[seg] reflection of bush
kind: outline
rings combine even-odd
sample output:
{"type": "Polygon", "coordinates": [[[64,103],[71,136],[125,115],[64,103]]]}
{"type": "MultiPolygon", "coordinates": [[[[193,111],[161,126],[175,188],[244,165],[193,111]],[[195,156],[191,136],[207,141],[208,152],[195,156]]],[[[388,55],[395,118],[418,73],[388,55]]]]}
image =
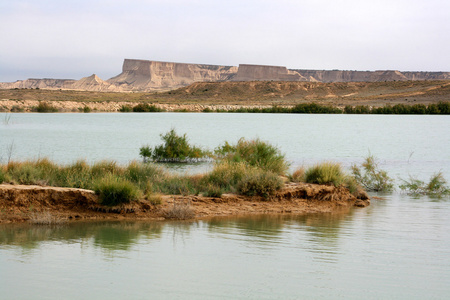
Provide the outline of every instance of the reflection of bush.
{"type": "Polygon", "coordinates": [[[0,244],[20,246],[25,249],[32,249],[39,248],[42,242],[54,241],[71,243],[75,240],[86,240],[93,239],[95,246],[110,250],[126,250],[133,246],[138,240],[143,238],[150,239],[160,238],[164,223],[136,222],[90,222],[88,223],[75,223],[62,226],[41,226],[37,227],[26,224],[2,226],[0,228],[0,244]]]}

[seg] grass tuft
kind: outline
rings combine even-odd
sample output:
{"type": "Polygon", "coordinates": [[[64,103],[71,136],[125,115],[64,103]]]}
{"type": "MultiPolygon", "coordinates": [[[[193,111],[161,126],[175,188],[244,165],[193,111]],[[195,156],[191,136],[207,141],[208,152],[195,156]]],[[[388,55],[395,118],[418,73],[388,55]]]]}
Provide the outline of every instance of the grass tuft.
{"type": "Polygon", "coordinates": [[[346,181],[346,176],[343,172],[340,164],[331,162],[324,162],[309,168],[305,171],[305,180],[307,183],[324,184],[332,184],[337,187],[342,184],[346,181]]]}
{"type": "Polygon", "coordinates": [[[124,203],[129,203],[138,199],[139,195],[139,190],[134,184],[127,180],[118,178],[113,176],[108,176],[98,181],[94,186],[94,190],[97,195],[99,195],[100,203],[107,206],[113,206],[118,205],[124,203]]]}

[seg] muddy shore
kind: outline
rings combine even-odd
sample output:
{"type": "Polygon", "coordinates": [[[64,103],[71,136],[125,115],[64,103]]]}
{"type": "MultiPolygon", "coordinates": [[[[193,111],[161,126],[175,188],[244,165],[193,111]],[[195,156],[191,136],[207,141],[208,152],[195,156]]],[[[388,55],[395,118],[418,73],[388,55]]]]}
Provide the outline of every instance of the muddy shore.
{"type": "Polygon", "coordinates": [[[167,219],[167,212],[181,204],[192,210],[194,219],[218,216],[233,216],[255,214],[284,214],[323,213],[349,210],[352,206],[364,207],[370,204],[367,194],[362,193],[356,197],[343,187],[298,183],[290,183],[268,199],[257,197],[249,197],[232,194],[225,194],[218,198],[197,196],[167,195],[162,196],[162,203],[158,205],[152,205],[148,200],[141,200],[128,204],[111,207],[100,205],[98,198],[93,191],[80,189],[39,186],[33,186],[0,184],[0,223],[33,222],[33,218],[46,214],[59,221],[87,220],[162,220],[167,219]]]}

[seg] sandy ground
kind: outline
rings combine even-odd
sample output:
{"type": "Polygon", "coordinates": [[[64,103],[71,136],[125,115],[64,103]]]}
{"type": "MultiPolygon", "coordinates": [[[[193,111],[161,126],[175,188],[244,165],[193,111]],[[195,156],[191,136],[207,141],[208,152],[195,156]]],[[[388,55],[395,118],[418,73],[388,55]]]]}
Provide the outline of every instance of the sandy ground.
{"type": "Polygon", "coordinates": [[[364,207],[370,204],[367,194],[361,193],[357,198],[349,193],[347,189],[340,187],[299,183],[288,183],[284,188],[268,199],[257,197],[248,197],[231,194],[226,194],[219,198],[196,196],[166,195],[162,196],[162,203],[158,205],[152,205],[147,199],[113,207],[100,206],[98,198],[93,191],[80,189],[51,187],[0,184],[0,223],[35,221],[41,218],[50,218],[60,221],[83,220],[112,220],[121,219],[144,220],[163,220],[169,218],[174,209],[188,210],[192,215],[188,218],[205,218],[217,216],[233,216],[253,214],[285,214],[318,213],[342,211],[348,210],[353,206],[364,207]]]}

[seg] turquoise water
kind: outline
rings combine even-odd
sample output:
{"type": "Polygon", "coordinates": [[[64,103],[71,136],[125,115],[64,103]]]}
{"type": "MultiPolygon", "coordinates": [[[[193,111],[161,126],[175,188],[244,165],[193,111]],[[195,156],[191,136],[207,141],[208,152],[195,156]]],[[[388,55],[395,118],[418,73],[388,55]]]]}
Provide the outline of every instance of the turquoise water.
{"type": "MultiPolygon", "coordinates": [[[[21,224],[0,226],[0,299],[448,299],[450,295],[450,199],[415,198],[396,192],[382,196],[384,200],[374,199],[371,206],[352,210],[345,214],[287,215],[222,218],[183,222],[77,222],[58,227],[21,224]]],[[[0,124],[0,154],[4,163],[9,154],[7,150],[13,145],[12,159],[47,157],[63,163],[82,158],[92,162],[107,158],[123,163],[139,158],[137,149],[145,143],[153,145],[160,143],[158,135],[174,127],[181,133],[187,133],[193,143],[208,148],[213,148],[226,140],[234,142],[241,137],[251,138],[258,137],[278,145],[294,166],[332,159],[346,166],[361,161],[368,151],[378,157],[381,165],[395,179],[415,175],[425,180],[433,173],[440,170],[450,179],[450,116],[380,116],[201,114],[12,114],[9,122],[0,124]]],[[[209,166],[195,166],[200,170],[209,166]]]]}

